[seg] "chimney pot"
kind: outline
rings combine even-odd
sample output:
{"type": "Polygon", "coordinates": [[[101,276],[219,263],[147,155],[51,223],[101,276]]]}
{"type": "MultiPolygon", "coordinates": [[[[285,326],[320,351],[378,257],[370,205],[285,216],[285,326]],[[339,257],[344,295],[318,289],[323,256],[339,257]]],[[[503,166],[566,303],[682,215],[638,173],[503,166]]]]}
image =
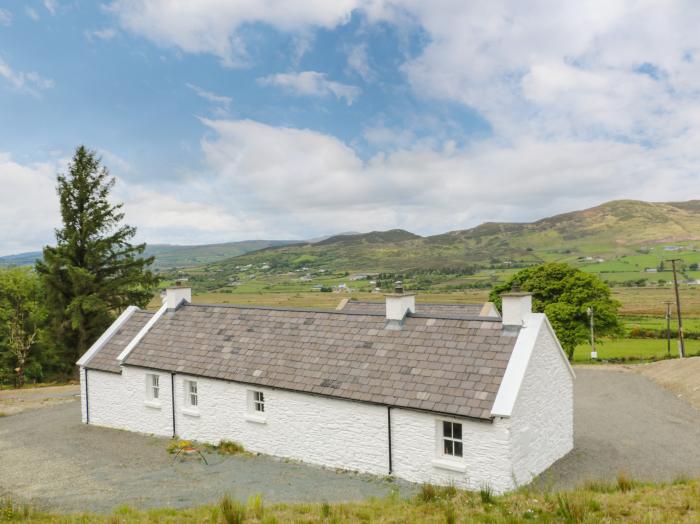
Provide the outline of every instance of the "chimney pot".
{"type": "Polygon", "coordinates": [[[397,281],[394,283],[395,287],[395,293],[398,294],[403,294],[404,290],[402,281],[397,281]]]}
{"type": "Polygon", "coordinates": [[[502,295],[502,325],[505,327],[522,327],[526,316],[532,313],[532,294],[525,292],[511,292],[502,295]]]}

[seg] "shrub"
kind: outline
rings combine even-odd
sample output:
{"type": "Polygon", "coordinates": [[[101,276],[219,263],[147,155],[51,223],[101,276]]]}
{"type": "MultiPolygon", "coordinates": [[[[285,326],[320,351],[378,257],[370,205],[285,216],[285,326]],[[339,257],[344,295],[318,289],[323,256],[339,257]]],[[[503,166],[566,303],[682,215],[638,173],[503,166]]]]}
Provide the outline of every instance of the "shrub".
{"type": "Polygon", "coordinates": [[[219,505],[223,519],[226,524],[242,524],[245,519],[245,509],[241,503],[236,500],[232,500],[228,495],[224,495],[221,500],[219,505]]]}

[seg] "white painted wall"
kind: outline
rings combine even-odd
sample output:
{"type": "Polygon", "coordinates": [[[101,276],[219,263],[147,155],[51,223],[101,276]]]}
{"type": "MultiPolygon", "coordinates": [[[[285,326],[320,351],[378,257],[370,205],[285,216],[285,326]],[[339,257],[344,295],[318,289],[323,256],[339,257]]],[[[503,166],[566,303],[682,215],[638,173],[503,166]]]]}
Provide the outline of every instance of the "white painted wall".
{"type": "MultiPolygon", "coordinates": [[[[93,370],[88,370],[90,424],[163,436],[172,436],[172,423],[170,374],[160,372],[160,402],[146,401],[146,375],[149,371],[138,368],[124,367],[121,375],[93,370]]],[[[83,391],[83,411],[85,410],[84,393],[83,391]]]]}
{"type": "Polygon", "coordinates": [[[509,447],[509,419],[497,419],[493,422],[459,419],[400,409],[392,409],[392,454],[395,475],[413,482],[428,482],[441,485],[451,485],[465,489],[479,489],[486,484],[498,492],[506,491],[512,487],[511,470],[509,447]],[[443,419],[462,423],[464,448],[462,459],[442,456],[441,426],[443,419]]]}
{"type": "Polygon", "coordinates": [[[179,437],[216,444],[221,440],[232,440],[240,443],[249,450],[326,466],[377,474],[388,474],[387,416],[385,407],[273,389],[256,387],[216,380],[176,375],[176,426],[179,437]],[[248,411],[248,392],[254,390],[263,391],[265,399],[264,422],[250,419],[248,411]],[[196,380],[199,400],[196,412],[185,407],[185,393],[183,387],[185,380],[196,380]]]}
{"type": "Polygon", "coordinates": [[[546,319],[541,325],[513,411],[511,421],[511,428],[513,475],[518,485],[527,483],[535,476],[547,469],[550,465],[573,449],[573,390],[574,378],[546,319]]]}

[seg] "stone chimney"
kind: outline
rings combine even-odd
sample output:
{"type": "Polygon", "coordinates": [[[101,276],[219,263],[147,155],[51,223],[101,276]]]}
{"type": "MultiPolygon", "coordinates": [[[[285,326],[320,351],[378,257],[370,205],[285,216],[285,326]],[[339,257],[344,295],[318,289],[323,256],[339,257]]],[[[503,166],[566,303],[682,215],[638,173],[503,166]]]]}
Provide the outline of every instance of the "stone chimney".
{"type": "Polygon", "coordinates": [[[183,300],[189,303],[192,301],[192,291],[190,287],[182,287],[177,286],[166,288],[163,300],[163,304],[166,305],[168,310],[173,310],[177,308],[183,300]]]}
{"type": "Polygon", "coordinates": [[[385,294],[386,304],[386,319],[389,321],[402,322],[407,313],[415,313],[416,309],[415,302],[415,293],[404,293],[403,284],[399,281],[395,283],[395,292],[392,294],[385,294]]]}
{"type": "Polygon", "coordinates": [[[502,301],[502,325],[505,327],[522,327],[526,316],[532,312],[532,294],[527,292],[514,291],[501,295],[502,301]]]}

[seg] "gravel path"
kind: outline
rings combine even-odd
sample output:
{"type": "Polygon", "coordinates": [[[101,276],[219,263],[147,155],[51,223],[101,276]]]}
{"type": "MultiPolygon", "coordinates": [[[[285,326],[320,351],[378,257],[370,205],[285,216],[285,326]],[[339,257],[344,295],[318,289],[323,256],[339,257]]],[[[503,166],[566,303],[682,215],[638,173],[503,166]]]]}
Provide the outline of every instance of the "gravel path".
{"type": "MultiPolygon", "coordinates": [[[[368,476],[344,473],[263,457],[208,455],[209,467],[195,461],[176,463],[165,451],[167,440],[128,432],[82,425],[79,421],[79,403],[72,402],[0,418],[0,492],[27,499],[40,506],[66,511],[90,510],[107,511],[124,504],[139,507],[187,507],[216,501],[226,491],[243,500],[252,494],[261,493],[266,502],[285,501],[343,501],[385,496],[396,487],[405,495],[412,493],[416,486],[368,476]]],[[[614,479],[621,471],[637,479],[671,480],[680,475],[700,476],[700,412],[640,374],[604,369],[577,369],[575,412],[575,450],[557,463],[536,481],[538,485],[554,489],[571,487],[590,479],[614,479]]]]}
{"type": "Polygon", "coordinates": [[[68,385],[66,386],[56,386],[18,389],[8,390],[0,390],[0,414],[9,415],[72,401],[79,397],[81,388],[77,385],[68,385]]]}
{"type": "Polygon", "coordinates": [[[570,488],[592,479],[614,480],[620,472],[638,480],[671,481],[679,476],[700,477],[700,411],[640,374],[626,370],[599,366],[595,368],[575,368],[577,379],[575,387],[575,449],[553,466],[538,479],[539,485],[557,488],[570,488]]]}

